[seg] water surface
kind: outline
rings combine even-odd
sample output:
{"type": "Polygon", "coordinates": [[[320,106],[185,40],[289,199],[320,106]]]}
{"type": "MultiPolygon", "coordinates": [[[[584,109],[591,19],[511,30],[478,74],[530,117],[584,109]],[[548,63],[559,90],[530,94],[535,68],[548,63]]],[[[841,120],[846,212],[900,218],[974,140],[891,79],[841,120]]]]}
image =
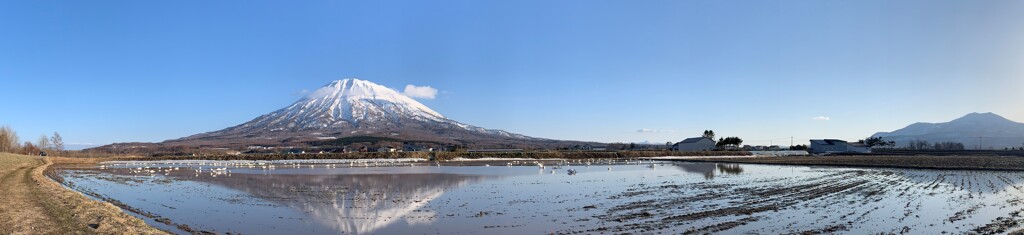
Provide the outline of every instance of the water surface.
{"type": "MultiPolygon", "coordinates": [[[[498,234],[661,232],[665,234],[722,232],[735,233],[782,233],[827,232],[856,234],[879,233],[903,233],[928,234],[978,232],[996,232],[1016,227],[1024,207],[1024,174],[1012,172],[914,170],[666,162],[573,163],[554,169],[551,161],[543,169],[528,161],[489,163],[494,166],[451,166],[465,163],[390,162],[386,163],[320,162],[266,162],[262,163],[189,161],[149,163],[120,162],[87,169],[67,169],[60,173],[75,189],[100,195],[193,229],[222,233],[261,234],[498,234]]],[[[149,218],[149,223],[175,232],[173,227],[149,218]]]]}

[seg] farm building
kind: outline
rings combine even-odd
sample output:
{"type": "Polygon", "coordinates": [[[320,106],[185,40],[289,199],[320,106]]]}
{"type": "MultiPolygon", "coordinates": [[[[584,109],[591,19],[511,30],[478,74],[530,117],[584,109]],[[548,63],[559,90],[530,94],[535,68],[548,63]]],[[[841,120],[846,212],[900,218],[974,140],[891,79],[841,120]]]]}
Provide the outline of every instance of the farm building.
{"type": "Polygon", "coordinates": [[[606,151],[607,149],[607,147],[602,145],[593,145],[587,144],[582,147],[582,150],[587,151],[606,151]]]}
{"type": "Polygon", "coordinates": [[[834,139],[821,139],[817,140],[810,140],[811,144],[810,149],[810,153],[815,154],[840,153],[870,153],[871,151],[870,147],[860,143],[850,143],[846,141],[834,139]]]}
{"type": "Polygon", "coordinates": [[[697,137],[693,138],[688,138],[682,141],[677,143],[672,146],[672,150],[677,151],[709,151],[714,149],[716,142],[710,138],[702,137],[697,137]]]}

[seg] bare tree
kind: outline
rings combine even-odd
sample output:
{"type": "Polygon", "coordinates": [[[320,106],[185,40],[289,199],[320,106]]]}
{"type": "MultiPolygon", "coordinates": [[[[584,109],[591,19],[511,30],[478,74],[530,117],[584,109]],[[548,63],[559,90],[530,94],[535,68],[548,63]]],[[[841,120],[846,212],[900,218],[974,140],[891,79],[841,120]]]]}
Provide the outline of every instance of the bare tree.
{"type": "Polygon", "coordinates": [[[34,145],[29,141],[25,141],[21,149],[21,154],[28,155],[38,155],[40,151],[40,149],[34,145]]]}
{"type": "Polygon", "coordinates": [[[49,150],[51,146],[50,141],[50,139],[45,135],[41,135],[37,141],[36,146],[37,147],[41,150],[49,150]]]}
{"type": "Polygon", "coordinates": [[[5,125],[5,126],[0,127],[0,152],[4,152],[13,153],[17,152],[19,148],[19,138],[14,130],[10,127],[5,125]]]}
{"type": "Polygon", "coordinates": [[[947,141],[945,142],[939,142],[934,144],[933,149],[940,150],[964,150],[964,147],[965,148],[963,144],[958,142],[947,141]]]}
{"type": "Polygon", "coordinates": [[[924,150],[928,149],[932,147],[927,141],[923,140],[911,140],[907,145],[907,149],[912,150],[924,150]]]}
{"type": "Polygon", "coordinates": [[[62,137],[58,132],[54,132],[53,136],[51,138],[51,143],[55,153],[54,154],[60,153],[60,152],[64,151],[64,143],[62,137]]]}

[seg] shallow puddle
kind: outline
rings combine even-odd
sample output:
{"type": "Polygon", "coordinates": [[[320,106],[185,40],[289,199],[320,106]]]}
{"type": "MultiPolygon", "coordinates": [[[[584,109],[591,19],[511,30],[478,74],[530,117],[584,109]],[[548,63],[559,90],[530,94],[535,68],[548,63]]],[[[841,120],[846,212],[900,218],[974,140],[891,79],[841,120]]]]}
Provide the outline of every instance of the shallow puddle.
{"type": "Polygon", "coordinates": [[[435,163],[409,160],[341,161],[229,161],[112,162],[93,168],[67,168],[58,173],[68,186],[91,195],[115,201],[141,212],[133,214],[160,228],[184,234],[183,225],[194,231],[251,234],[436,234],[647,233],[677,234],[684,233],[846,233],[851,234],[896,233],[930,234],[953,233],[999,233],[1018,228],[1024,207],[1024,174],[1017,172],[955,171],[783,166],[643,161],[547,163],[543,169],[532,161],[471,163],[480,166],[463,166],[466,162],[435,163]]]}

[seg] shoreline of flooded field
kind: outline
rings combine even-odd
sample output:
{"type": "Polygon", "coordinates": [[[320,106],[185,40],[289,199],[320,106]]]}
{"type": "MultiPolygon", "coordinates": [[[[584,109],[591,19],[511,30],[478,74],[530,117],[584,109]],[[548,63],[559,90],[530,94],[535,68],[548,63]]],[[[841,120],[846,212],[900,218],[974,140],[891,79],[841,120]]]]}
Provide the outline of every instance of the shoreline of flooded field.
{"type": "Polygon", "coordinates": [[[379,233],[423,234],[620,233],[780,233],[1001,233],[1020,228],[1024,206],[1024,178],[1015,172],[959,171],[832,167],[818,167],[625,160],[581,160],[450,162],[367,160],[321,162],[307,161],[279,162],[237,161],[168,162],[110,162],[92,167],[62,169],[58,173],[70,188],[88,192],[153,215],[147,223],[183,224],[193,231],[251,234],[297,233],[309,234],[356,234],[379,233]]]}

